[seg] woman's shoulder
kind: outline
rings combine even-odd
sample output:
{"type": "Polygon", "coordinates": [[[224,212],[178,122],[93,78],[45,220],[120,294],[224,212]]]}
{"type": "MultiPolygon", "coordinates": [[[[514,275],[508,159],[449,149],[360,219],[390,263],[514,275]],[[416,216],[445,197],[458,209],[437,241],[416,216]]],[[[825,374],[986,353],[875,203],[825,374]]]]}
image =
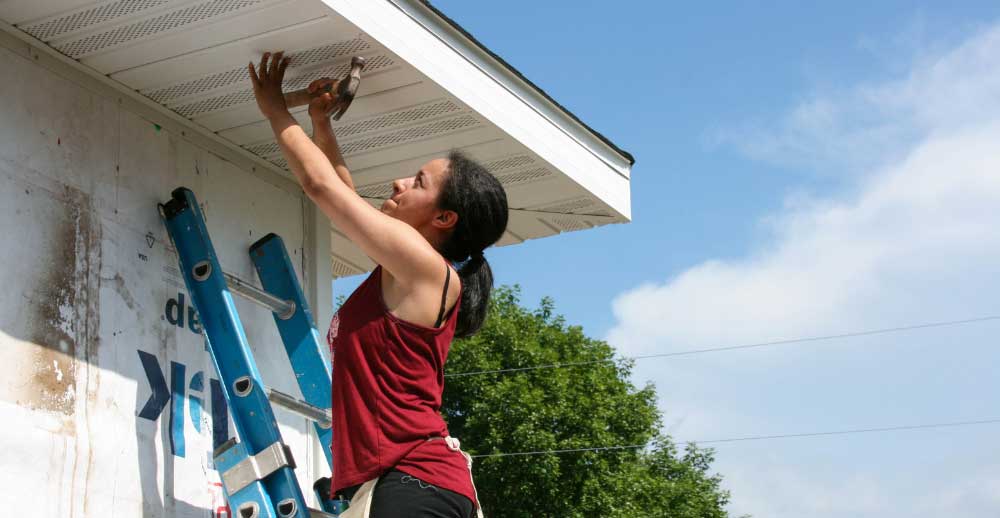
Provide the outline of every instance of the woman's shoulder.
{"type": "Polygon", "coordinates": [[[388,270],[377,266],[376,283],[373,287],[383,308],[392,316],[431,329],[437,329],[434,320],[441,319],[447,321],[453,309],[459,304],[462,292],[461,276],[449,261],[442,259],[442,267],[436,278],[417,286],[404,284],[395,279],[388,270]]]}

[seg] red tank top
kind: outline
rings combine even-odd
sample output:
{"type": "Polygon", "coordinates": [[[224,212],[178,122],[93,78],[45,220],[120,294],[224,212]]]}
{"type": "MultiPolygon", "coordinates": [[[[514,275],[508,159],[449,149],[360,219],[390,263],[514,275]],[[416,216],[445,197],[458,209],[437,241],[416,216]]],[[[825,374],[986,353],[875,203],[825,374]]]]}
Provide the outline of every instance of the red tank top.
{"type": "Polygon", "coordinates": [[[455,330],[460,299],[447,315],[442,326],[436,329],[405,321],[389,313],[382,296],[380,265],[351,295],[334,316],[327,336],[333,361],[332,410],[332,454],[333,462],[332,493],[373,479],[393,468],[429,483],[461,494],[476,502],[470,474],[465,459],[460,452],[450,450],[444,441],[427,439],[448,436],[447,427],[440,413],[444,383],[444,367],[455,330]]]}

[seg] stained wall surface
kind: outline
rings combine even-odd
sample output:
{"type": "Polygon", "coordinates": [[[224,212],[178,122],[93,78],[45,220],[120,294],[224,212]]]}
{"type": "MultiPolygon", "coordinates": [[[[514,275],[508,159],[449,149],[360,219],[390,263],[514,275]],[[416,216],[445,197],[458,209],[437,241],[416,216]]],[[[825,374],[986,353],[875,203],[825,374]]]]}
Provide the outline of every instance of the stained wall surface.
{"type": "MultiPolygon", "coordinates": [[[[0,143],[0,202],[4,242],[0,252],[0,506],[9,517],[226,517],[218,475],[211,462],[212,447],[234,434],[211,361],[156,208],[177,185],[192,188],[201,203],[223,269],[259,284],[247,255],[247,246],[270,231],[282,236],[301,275],[303,257],[308,256],[305,206],[298,192],[266,180],[205,149],[180,131],[169,131],[125,108],[116,97],[85,87],[9,48],[0,48],[0,143]]],[[[270,313],[241,299],[236,303],[266,384],[295,395],[298,391],[270,313]]],[[[300,464],[297,473],[304,488],[310,488],[315,475],[310,468],[326,463],[304,420],[277,409],[282,432],[300,464]]]]}

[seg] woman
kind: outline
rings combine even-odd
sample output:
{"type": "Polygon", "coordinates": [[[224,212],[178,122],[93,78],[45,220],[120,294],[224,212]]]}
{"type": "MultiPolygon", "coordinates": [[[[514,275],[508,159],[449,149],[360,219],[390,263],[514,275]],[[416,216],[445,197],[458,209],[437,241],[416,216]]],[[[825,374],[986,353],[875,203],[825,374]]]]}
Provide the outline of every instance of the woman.
{"type": "MultiPolygon", "coordinates": [[[[287,110],[280,85],[289,59],[264,53],[258,68],[248,65],[259,109],[268,119],[289,166],[305,192],[339,229],[379,265],[334,316],[327,336],[336,358],[333,370],[333,494],[351,497],[350,516],[385,518],[424,516],[470,518],[479,508],[471,476],[471,459],[458,448],[440,415],[444,365],[452,338],[473,335],[483,324],[493,280],[483,250],[497,241],[506,229],[508,210],[506,195],[500,183],[481,166],[458,152],[424,164],[414,176],[393,182],[393,195],[377,211],[356,193],[326,113],[334,101],[329,93],[315,97],[309,107],[315,133],[311,140],[287,110]]],[[[310,85],[311,92],[332,81],[323,78],[310,85]]]]}

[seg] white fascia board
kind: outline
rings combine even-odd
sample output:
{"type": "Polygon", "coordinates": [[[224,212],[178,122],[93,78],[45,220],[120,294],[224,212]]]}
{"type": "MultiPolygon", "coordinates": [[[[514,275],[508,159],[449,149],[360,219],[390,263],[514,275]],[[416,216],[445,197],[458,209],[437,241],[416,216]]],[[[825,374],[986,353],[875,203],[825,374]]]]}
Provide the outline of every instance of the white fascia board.
{"type": "Polygon", "coordinates": [[[450,47],[472,63],[484,73],[503,86],[520,100],[528,104],[542,116],[566,132],[580,144],[606,162],[611,167],[624,176],[629,177],[631,163],[616,150],[594,134],[593,131],[568,114],[565,109],[555,104],[535,87],[526,82],[507,66],[500,62],[450,23],[442,19],[430,8],[418,0],[388,0],[418,23],[441,39],[450,47]]]}
{"type": "Polygon", "coordinates": [[[631,219],[629,185],[630,162],[557,107],[418,1],[410,0],[322,0],[326,5],[433,81],[585,189],[599,198],[626,219],[631,219]]]}

